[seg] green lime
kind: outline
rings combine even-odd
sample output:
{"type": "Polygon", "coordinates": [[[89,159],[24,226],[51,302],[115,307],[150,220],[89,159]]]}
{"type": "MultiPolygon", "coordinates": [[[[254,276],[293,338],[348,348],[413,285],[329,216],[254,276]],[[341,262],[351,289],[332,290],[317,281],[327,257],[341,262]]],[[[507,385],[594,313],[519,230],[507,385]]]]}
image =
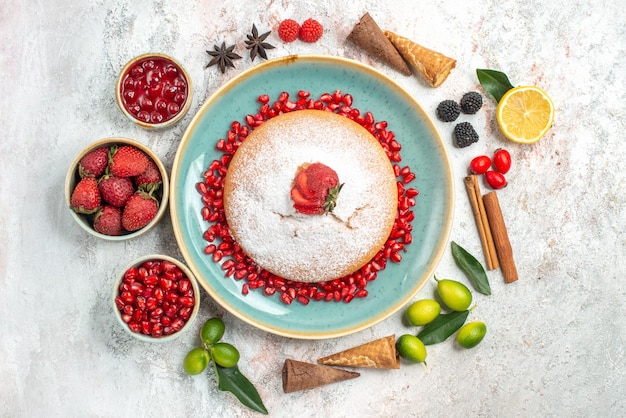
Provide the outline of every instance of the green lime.
{"type": "Polygon", "coordinates": [[[406,311],[406,317],[410,324],[414,326],[420,326],[425,325],[433,321],[440,313],[441,309],[439,304],[437,301],[428,299],[422,299],[411,304],[406,311]]]}
{"type": "Polygon", "coordinates": [[[409,334],[404,334],[398,338],[396,344],[396,348],[398,352],[401,357],[412,362],[419,363],[424,362],[427,356],[426,349],[424,345],[420,339],[413,335],[409,334]]]}
{"type": "Polygon", "coordinates": [[[212,345],[218,342],[222,337],[224,333],[225,327],[224,322],[220,318],[214,317],[206,321],[202,327],[200,333],[201,339],[205,344],[212,345]]]}
{"type": "Polygon", "coordinates": [[[229,368],[235,366],[239,360],[240,355],[237,349],[232,345],[228,343],[223,342],[219,342],[211,347],[211,351],[213,359],[218,365],[225,368],[229,368]]]}
{"type": "Polygon", "coordinates": [[[444,279],[445,280],[438,280],[437,288],[440,298],[447,307],[454,311],[463,311],[469,308],[472,301],[472,295],[469,289],[461,283],[456,281],[444,279]]]}
{"type": "Polygon", "coordinates": [[[457,335],[457,341],[459,345],[465,348],[473,348],[481,342],[485,335],[487,330],[486,325],[482,322],[475,321],[465,324],[459,331],[457,335]]]}
{"type": "Polygon", "coordinates": [[[209,354],[204,348],[200,347],[196,347],[189,352],[186,356],[183,363],[184,370],[191,375],[195,375],[200,373],[205,370],[209,362],[209,354]]]}

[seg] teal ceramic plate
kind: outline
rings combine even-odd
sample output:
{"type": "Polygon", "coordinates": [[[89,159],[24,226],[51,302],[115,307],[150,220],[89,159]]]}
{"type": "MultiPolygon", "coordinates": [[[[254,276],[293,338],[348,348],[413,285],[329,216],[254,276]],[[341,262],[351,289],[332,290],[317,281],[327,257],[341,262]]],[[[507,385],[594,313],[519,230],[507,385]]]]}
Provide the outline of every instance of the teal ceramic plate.
{"type": "Polygon", "coordinates": [[[301,339],[318,339],[343,336],[371,326],[393,314],[413,298],[431,277],[447,245],[453,215],[454,187],[449,159],[440,135],[430,119],[416,101],[393,81],[370,67],[350,60],[327,56],[289,56],[260,64],[244,72],[227,83],[211,96],[194,117],[181,140],[172,169],[170,185],[170,209],[175,235],[185,260],[200,284],[215,301],[235,316],[258,328],[274,334],[301,339]],[[283,304],[277,295],[269,297],[254,289],[244,296],[241,292],[242,283],[225,277],[219,265],[202,252],[207,243],[202,236],[208,225],[201,217],[202,201],[196,187],[208,165],[221,155],[215,149],[215,143],[225,136],[233,120],[243,121],[246,114],[255,114],[258,108],[257,96],[269,94],[273,102],[283,90],[294,95],[300,90],[310,91],[313,98],[339,89],[353,96],[353,106],[363,111],[371,111],[377,121],[386,121],[402,145],[402,165],[409,165],[417,178],[410,185],[419,190],[413,224],[413,241],[400,263],[390,262],[367,287],[369,294],[366,298],[354,298],[351,303],[314,301],[305,306],[295,301],[290,305],[283,304]]]}

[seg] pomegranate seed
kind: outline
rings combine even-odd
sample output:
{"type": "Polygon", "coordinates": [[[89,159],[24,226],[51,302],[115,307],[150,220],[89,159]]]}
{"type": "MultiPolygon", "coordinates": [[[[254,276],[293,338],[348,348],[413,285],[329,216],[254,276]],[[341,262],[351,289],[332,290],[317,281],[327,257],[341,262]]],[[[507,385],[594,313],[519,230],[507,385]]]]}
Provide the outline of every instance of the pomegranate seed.
{"type": "Polygon", "coordinates": [[[124,308],[125,304],[123,300],[120,296],[117,296],[115,299],[115,303],[118,309],[118,310],[122,310],[124,308]]]}
{"type": "Polygon", "coordinates": [[[152,328],[151,335],[154,337],[159,337],[163,335],[163,331],[164,327],[159,323],[155,323],[152,328]]]}
{"type": "Polygon", "coordinates": [[[127,324],[130,330],[135,333],[140,333],[141,331],[141,326],[138,322],[132,321],[127,324]]]}
{"type": "Polygon", "coordinates": [[[292,303],[293,299],[291,296],[286,293],[282,293],[280,297],[281,301],[286,304],[288,305],[292,303]]]}
{"type": "Polygon", "coordinates": [[[192,308],[190,307],[182,307],[178,312],[178,316],[186,320],[190,318],[192,312],[192,308]]]}

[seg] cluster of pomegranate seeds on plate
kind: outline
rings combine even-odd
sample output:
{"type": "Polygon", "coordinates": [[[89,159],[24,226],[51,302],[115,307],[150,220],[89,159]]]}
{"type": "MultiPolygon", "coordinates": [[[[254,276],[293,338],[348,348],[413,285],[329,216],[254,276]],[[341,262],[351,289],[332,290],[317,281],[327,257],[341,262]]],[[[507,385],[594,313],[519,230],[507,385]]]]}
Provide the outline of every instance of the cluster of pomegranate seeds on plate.
{"type": "Polygon", "coordinates": [[[167,336],[181,330],[191,316],[195,303],[195,295],[191,281],[179,267],[167,260],[151,260],[143,262],[139,267],[132,267],[125,272],[119,287],[115,302],[123,320],[132,332],[139,333],[155,337],[167,336]]]}
{"type": "Polygon", "coordinates": [[[225,276],[242,282],[242,294],[248,294],[251,289],[258,289],[268,296],[278,294],[281,301],[289,305],[295,300],[305,305],[312,301],[350,302],[355,298],[362,298],[368,295],[367,284],[376,279],[378,272],[386,268],[388,261],[400,263],[404,249],[412,242],[412,225],[415,215],[412,209],[416,202],[418,190],[407,185],[415,179],[415,175],[408,166],[401,166],[401,146],[392,131],[387,130],[387,121],[376,121],[373,114],[369,111],[362,113],[359,109],[352,107],[353,97],[339,90],[323,94],[317,99],[312,98],[309,92],[300,90],[292,100],[288,92],[282,92],[273,103],[266,94],[257,97],[260,104],[257,114],[247,114],[243,122],[233,121],[226,137],[218,140],[216,146],[222,157],[213,161],[203,174],[203,180],[196,184],[203,203],[202,216],[210,225],[202,236],[208,243],[203,251],[216,263],[220,263],[225,276]],[[374,258],[354,273],[334,280],[316,283],[297,282],[279,277],[259,267],[232,238],[225,218],[223,204],[223,186],[229,163],[238,148],[251,131],[266,121],[281,114],[305,109],[314,109],[336,113],[357,122],[371,133],[379,142],[390,160],[397,179],[398,197],[398,212],[390,236],[383,247],[374,258]]]}

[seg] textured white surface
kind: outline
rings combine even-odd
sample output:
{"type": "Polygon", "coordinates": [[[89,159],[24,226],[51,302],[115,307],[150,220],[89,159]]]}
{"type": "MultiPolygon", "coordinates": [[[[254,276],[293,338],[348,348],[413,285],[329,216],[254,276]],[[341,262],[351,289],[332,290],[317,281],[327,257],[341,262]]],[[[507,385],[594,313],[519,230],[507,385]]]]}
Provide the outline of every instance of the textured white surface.
{"type": "MultiPolygon", "coordinates": [[[[474,350],[460,350],[451,341],[429,348],[428,367],[403,364],[399,371],[364,370],[358,379],[301,393],[283,395],[280,380],[281,365],[286,357],[307,361],[389,334],[411,332],[397,314],[369,329],[347,337],[320,341],[298,341],[266,334],[237,320],[204,297],[199,320],[218,315],[225,317],[228,339],[241,349],[243,372],[256,384],[272,416],[568,416],[625,416],[626,356],[625,284],[626,230],[625,120],[626,14],[620,1],[429,1],[198,1],[98,0],[91,2],[46,1],[0,2],[1,63],[0,212],[0,417],[64,416],[255,416],[228,394],[217,391],[213,376],[188,377],[181,371],[181,360],[197,339],[192,333],[168,345],[140,345],[117,327],[108,299],[115,273],[132,258],[157,251],[180,258],[168,215],[149,235],[126,243],[103,242],[87,235],[71,220],[63,199],[63,182],[67,167],[81,148],[100,138],[115,135],[133,137],[152,147],[170,168],[182,132],[201,103],[225,81],[252,65],[242,42],[254,22],[261,31],[276,27],[283,18],[317,18],[327,30],[318,44],[284,44],[272,33],[270,58],[296,53],[334,54],[367,62],[394,78],[412,94],[432,116],[437,102],[479,88],[474,71],[477,67],[504,70],[515,84],[537,84],[549,92],[556,105],[556,125],[539,144],[520,147],[506,141],[497,129],[492,99],[471,119],[482,140],[468,149],[448,148],[456,172],[457,204],[451,237],[476,255],[482,252],[461,179],[468,161],[475,155],[506,146],[514,160],[508,187],[498,193],[511,238],[520,276],[519,282],[505,286],[499,271],[489,272],[494,295],[478,296],[470,318],[488,323],[488,337],[474,350]],[[194,80],[195,99],[187,118],[170,130],[151,133],[131,125],[116,108],[113,89],[118,71],[130,57],[149,51],[169,53],[184,63],[194,80]],[[345,42],[346,35],[366,10],[381,26],[458,59],[457,68],[440,88],[433,90],[415,77],[401,76],[345,42]],[[214,68],[206,69],[206,50],[223,41],[236,44],[243,59],[223,76],[214,68]]],[[[438,267],[439,276],[465,280],[447,252],[438,267]]],[[[448,142],[453,124],[436,123],[448,142]]],[[[434,288],[428,285],[418,297],[430,297],[434,288]]]]}

